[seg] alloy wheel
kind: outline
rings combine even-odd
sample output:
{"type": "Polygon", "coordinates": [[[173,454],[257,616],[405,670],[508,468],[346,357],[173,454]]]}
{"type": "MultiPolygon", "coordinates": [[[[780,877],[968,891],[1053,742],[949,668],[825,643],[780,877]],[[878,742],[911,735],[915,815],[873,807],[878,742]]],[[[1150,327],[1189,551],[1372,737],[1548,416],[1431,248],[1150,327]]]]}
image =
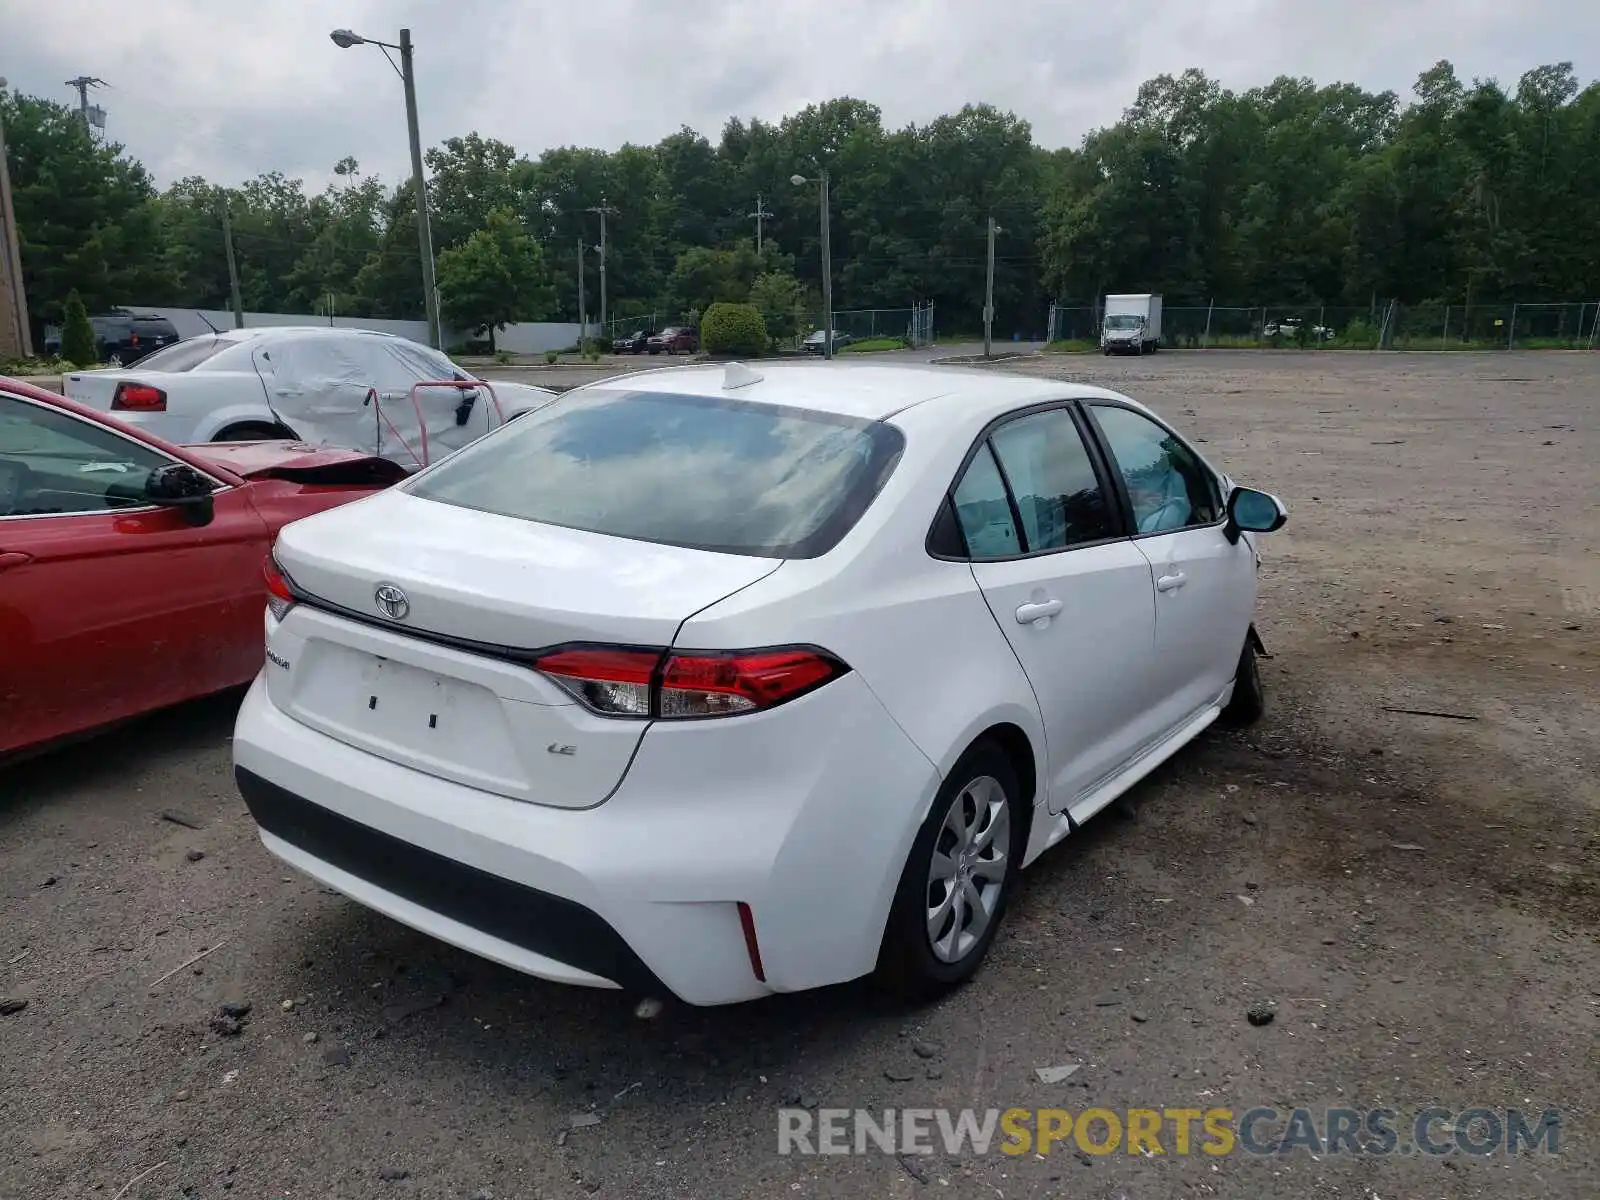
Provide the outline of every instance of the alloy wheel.
{"type": "Polygon", "coordinates": [[[953,797],[934,842],[927,882],[925,929],[935,958],[947,963],[958,963],[975,947],[995,918],[1009,866],[1010,810],[1004,789],[997,779],[987,775],[974,778],[953,797]]]}

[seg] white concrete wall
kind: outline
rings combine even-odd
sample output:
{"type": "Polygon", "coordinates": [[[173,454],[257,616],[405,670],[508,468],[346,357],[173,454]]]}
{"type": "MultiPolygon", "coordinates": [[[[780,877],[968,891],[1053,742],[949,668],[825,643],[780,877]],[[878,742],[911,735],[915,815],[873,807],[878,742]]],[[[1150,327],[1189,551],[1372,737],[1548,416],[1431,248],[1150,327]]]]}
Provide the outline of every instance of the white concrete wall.
{"type": "MultiPolygon", "coordinates": [[[[336,317],[332,319],[311,314],[246,313],[244,319],[246,327],[277,327],[307,325],[359,328],[390,333],[427,344],[427,326],[425,321],[354,317],[336,317]]],[[[496,344],[501,349],[515,353],[535,354],[550,350],[562,350],[575,346],[579,338],[578,322],[513,323],[497,333],[496,344]]],[[[185,338],[235,327],[232,311],[169,308],[132,304],[124,306],[133,311],[157,314],[171,321],[181,337],[185,338]]],[[[469,336],[445,329],[445,346],[469,340],[469,336]]],[[[590,335],[598,334],[598,324],[590,323],[590,335]]]]}

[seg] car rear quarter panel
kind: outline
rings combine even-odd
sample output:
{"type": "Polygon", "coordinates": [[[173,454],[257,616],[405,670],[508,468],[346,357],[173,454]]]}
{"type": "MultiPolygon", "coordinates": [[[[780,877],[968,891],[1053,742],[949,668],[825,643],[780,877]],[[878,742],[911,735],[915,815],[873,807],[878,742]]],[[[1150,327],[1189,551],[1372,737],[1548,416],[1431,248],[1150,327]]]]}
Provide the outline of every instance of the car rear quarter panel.
{"type": "MultiPolygon", "coordinates": [[[[1038,706],[1027,678],[987,605],[967,563],[936,560],[926,551],[926,534],[944,494],[982,422],[941,422],[910,437],[901,462],[861,521],[833,551],[818,559],[788,561],[770,576],[693,616],[681,628],[676,645],[688,648],[732,648],[788,643],[817,644],[840,656],[857,673],[943,778],[984,730],[1005,722],[1021,728],[1033,750],[1036,779],[1047,779],[1044,736],[1038,706]]],[[[898,815],[912,833],[925,815],[924,807],[907,808],[898,815]]],[[[874,798],[873,803],[907,803],[913,798],[874,798]]]]}

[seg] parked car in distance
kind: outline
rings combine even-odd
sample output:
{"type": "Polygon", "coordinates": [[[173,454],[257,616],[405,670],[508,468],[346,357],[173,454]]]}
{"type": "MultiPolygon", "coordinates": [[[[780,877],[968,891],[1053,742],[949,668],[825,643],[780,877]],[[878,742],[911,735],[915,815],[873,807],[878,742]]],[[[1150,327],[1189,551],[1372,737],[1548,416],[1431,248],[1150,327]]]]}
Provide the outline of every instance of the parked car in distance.
{"type": "Polygon", "coordinates": [[[985,956],[1022,868],[1220,718],[1247,724],[1264,705],[1254,630],[1258,538],[1287,519],[1275,497],[1236,485],[1150,409],[1112,391],[1065,382],[946,369],[793,363],[688,367],[593,382],[369,501],[293,524],[279,536],[268,571],[268,664],[243,703],[232,741],[237,781],[269,851],[358,901],[450,943],[539,977],[714,1005],[839,982],[873,972],[911,993],[933,992],[969,979],[985,956]]]}
{"type": "Polygon", "coordinates": [[[1303,337],[1310,340],[1324,341],[1333,337],[1333,330],[1329,327],[1317,324],[1307,326],[1303,319],[1298,317],[1286,317],[1274,322],[1266,323],[1263,328],[1263,337],[1268,340],[1297,341],[1303,337]]]}
{"type": "Polygon", "coordinates": [[[612,352],[616,354],[639,354],[647,352],[651,334],[644,330],[638,330],[614,339],[612,345],[612,352]]]}
{"type": "MultiPolygon", "coordinates": [[[[107,314],[90,316],[90,323],[94,332],[99,361],[115,367],[131,365],[153,353],[180,340],[177,329],[170,320],[155,314],[143,314],[119,310],[107,314]]],[[[44,350],[48,355],[60,354],[61,334],[59,327],[51,326],[46,331],[44,350]]]]}
{"type": "Polygon", "coordinates": [[[400,468],[380,458],[286,442],[179,447],[24,382],[0,379],[0,758],[171,704],[247,683],[262,667],[261,562],[277,532],[288,522],[371,494],[405,476],[400,468]]]}
{"type": "MultiPolygon", "coordinates": [[[[806,336],[802,341],[800,347],[803,352],[807,353],[822,354],[824,345],[827,339],[824,330],[818,329],[806,336]]],[[[857,340],[850,334],[835,330],[833,334],[832,346],[834,353],[857,340]]]]}
{"type": "Polygon", "coordinates": [[[647,339],[648,354],[666,353],[670,355],[676,353],[695,353],[698,349],[698,336],[695,330],[684,327],[667,327],[647,339]]]}
{"type": "Polygon", "coordinates": [[[468,443],[504,423],[553,400],[554,393],[527,384],[479,381],[436,350],[393,335],[355,328],[310,326],[245,328],[182,340],[128,369],[69,373],[63,380],[65,395],[102,412],[109,412],[164,439],[181,444],[284,438],[377,454],[412,468],[468,443]]]}

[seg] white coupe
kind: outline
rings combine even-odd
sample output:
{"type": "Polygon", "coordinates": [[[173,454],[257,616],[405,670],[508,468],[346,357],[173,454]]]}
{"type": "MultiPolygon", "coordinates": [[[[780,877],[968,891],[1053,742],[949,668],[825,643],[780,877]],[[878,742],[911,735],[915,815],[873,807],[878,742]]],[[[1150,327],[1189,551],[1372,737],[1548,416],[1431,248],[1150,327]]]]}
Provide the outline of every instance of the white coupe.
{"type": "Polygon", "coordinates": [[[553,392],[523,384],[479,381],[437,351],[394,335],[352,328],[311,326],[247,328],[190,338],[155,353],[128,369],[71,373],[64,378],[66,396],[113,415],[177,445],[289,438],[313,444],[356,449],[415,469],[556,398],[553,392]]]}
{"type": "Polygon", "coordinates": [[[266,665],[241,708],[233,744],[237,783],[271,852],[351,898],[455,945],[542,978],[713,1005],[834,983],[875,972],[919,994],[965,981],[986,956],[1020,871],[1220,717],[1247,723],[1263,710],[1254,625],[1259,535],[1279,528],[1287,513],[1274,496],[1235,485],[1158,416],[1119,393],[1068,383],[948,369],[819,364],[671,368],[589,384],[375,497],[288,525],[267,564],[266,665]]]}

